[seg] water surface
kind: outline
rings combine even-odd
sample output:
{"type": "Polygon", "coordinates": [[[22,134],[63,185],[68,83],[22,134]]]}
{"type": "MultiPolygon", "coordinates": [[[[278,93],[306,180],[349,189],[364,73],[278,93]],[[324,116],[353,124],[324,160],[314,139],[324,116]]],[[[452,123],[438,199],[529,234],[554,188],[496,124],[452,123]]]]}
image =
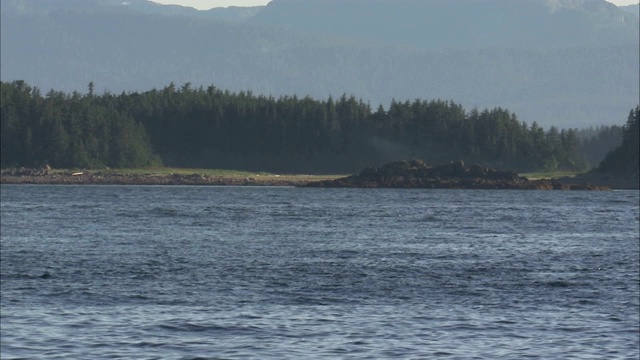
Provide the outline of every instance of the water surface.
{"type": "Polygon", "coordinates": [[[1,295],[0,322],[2,359],[136,358],[161,359],[230,358],[444,358],[637,359],[640,355],[639,191],[587,192],[460,190],[327,189],[161,186],[51,186],[1,185],[1,295]]]}

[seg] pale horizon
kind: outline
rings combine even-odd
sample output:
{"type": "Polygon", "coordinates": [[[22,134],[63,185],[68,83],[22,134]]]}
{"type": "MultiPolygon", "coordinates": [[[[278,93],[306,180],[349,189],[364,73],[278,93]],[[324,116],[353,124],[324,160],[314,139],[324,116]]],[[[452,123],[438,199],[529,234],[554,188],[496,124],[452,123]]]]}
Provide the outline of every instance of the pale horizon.
{"type": "MultiPolygon", "coordinates": [[[[213,8],[235,6],[241,7],[262,6],[268,4],[271,0],[150,0],[160,4],[168,4],[192,7],[199,10],[207,10],[213,8]]],[[[618,6],[622,6],[640,4],[640,0],[606,0],[618,6]]]]}

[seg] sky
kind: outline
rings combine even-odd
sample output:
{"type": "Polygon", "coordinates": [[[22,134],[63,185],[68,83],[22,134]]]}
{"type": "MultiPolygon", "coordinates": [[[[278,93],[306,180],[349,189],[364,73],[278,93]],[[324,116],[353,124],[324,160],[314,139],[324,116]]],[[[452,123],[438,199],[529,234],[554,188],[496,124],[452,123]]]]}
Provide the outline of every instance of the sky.
{"type": "MultiPolygon", "coordinates": [[[[266,5],[270,0],[151,0],[157,3],[166,4],[173,4],[192,7],[197,9],[204,10],[210,9],[216,7],[241,6],[245,7],[248,6],[253,6],[266,5]]],[[[606,0],[619,6],[623,5],[638,4],[640,0],[606,0]]]]}

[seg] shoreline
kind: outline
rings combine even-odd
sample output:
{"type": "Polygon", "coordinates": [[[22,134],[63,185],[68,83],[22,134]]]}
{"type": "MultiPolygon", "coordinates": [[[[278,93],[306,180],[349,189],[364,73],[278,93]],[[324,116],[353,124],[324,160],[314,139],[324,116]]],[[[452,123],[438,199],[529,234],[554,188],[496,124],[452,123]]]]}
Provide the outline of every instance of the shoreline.
{"type": "Polygon", "coordinates": [[[640,190],[640,182],[638,178],[613,177],[613,176],[605,174],[584,174],[573,177],[565,177],[554,179],[562,184],[579,183],[588,183],[594,186],[608,187],[613,190],[640,190]]]}
{"type": "MultiPolygon", "coordinates": [[[[74,175],[70,174],[30,175],[0,175],[0,185],[104,185],[161,186],[165,185],[170,186],[180,185],[195,186],[249,186],[310,187],[309,184],[337,180],[340,176],[304,175],[267,175],[245,176],[238,175],[172,174],[167,175],[161,174],[104,174],[84,173],[80,175],[74,175]]],[[[614,179],[602,179],[593,182],[594,178],[586,182],[597,187],[603,187],[614,190],[639,190],[623,181],[614,181],[614,179]]],[[[586,179],[562,178],[560,179],[545,179],[532,181],[543,183],[554,181],[566,185],[584,184],[585,182],[575,180],[588,180],[586,179]]],[[[457,188],[455,187],[442,187],[446,188],[457,188]]]]}
{"type": "Polygon", "coordinates": [[[302,175],[267,175],[259,174],[254,176],[230,175],[180,174],[112,174],[84,172],[80,173],[60,173],[40,175],[0,175],[0,184],[25,184],[48,185],[192,185],[215,186],[302,186],[311,182],[335,179],[338,176],[302,175]]]}
{"type": "MultiPolygon", "coordinates": [[[[0,174],[0,184],[64,185],[189,185],[212,186],[279,186],[302,187],[358,187],[353,184],[342,184],[345,179],[353,179],[357,175],[306,175],[296,174],[290,175],[242,173],[217,174],[213,173],[149,173],[97,171],[88,170],[75,172],[71,170],[55,170],[48,169],[39,169],[3,170],[0,174]]],[[[604,175],[583,174],[573,177],[568,177],[528,180],[522,177],[533,186],[521,188],[545,190],[565,188],[578,190],[582,189],[639,190],[637,179],[617,178],[604,175]]],[[[466,186],[452,182],[439,180],[434,186],[414,186],[429,188],[474,188],[517,189],[519,186],[508,186],[497,184],[485,184],[481,186],[466,186]]],[[[392,186],[372,186],[361,187],[394,187],[392,186]]]]}

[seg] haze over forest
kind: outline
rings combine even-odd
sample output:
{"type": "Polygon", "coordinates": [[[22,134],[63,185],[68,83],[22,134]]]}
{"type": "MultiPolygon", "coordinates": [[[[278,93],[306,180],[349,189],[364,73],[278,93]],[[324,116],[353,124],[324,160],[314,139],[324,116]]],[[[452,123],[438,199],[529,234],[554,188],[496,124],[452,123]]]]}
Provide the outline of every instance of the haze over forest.
{"type": "Polygon", "coordinates": [[[86,93],[88,84],[93,81],[96,91],[117,93],[163,88],[169,84],[202,86],[276,96],[295,95],[322,98],[352,95],[375,108],[380,104],[387,108],[392,101],[450,99],[470,109],[500,106],[513,112],[524,122],[563,128],[621,124],[640,98],[639,24],[637,6],[617,7],[603,0],[475,0],[274,0],[266,6],[220,8],[204,11],[137,0],[2,0],[1,5],[1,81],[23,80],[45,91],[52,89],[86,93]]]}

